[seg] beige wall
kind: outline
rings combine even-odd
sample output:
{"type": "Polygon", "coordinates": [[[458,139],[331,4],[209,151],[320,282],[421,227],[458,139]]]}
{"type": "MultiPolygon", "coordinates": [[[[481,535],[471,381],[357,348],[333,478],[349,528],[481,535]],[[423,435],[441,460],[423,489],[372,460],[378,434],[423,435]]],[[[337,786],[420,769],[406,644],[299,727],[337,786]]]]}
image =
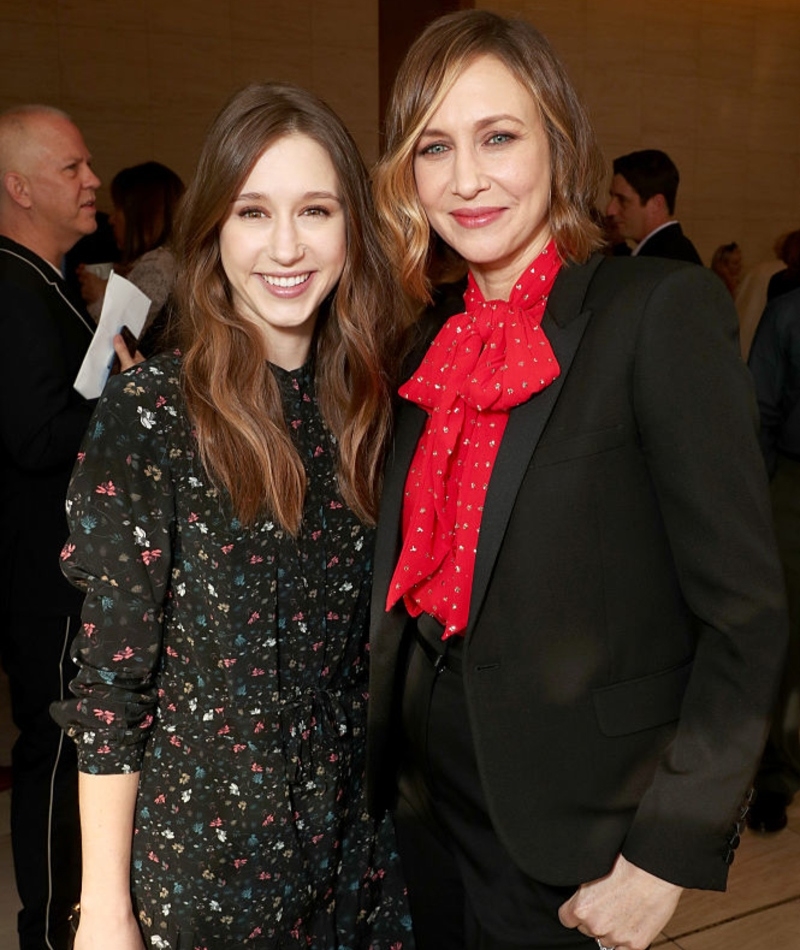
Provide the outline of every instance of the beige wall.
{"type": "MultiPolygon", "coordinates": [[[[682,173],[678,214],[707,261],[716,245],[736,239],[743,247],[747,264],[769,255],[773,238],[782,231],[800,227],[800,0],[476,0],[478,6],[526,16],[547,34],[563,57],[590,109],[607,159],[636,148],[660,146],[672,154],[682,173]]],[[[67,109],[82,128],[105,182],[122,166],[155,157],[189,177],[206,124],[233,89],[252,79],[270,77],[298,80],[326,97],[348,123],[369,162],[375,158],[378,145],[378,0],[0,0],[0,108],[23,101],[46,101],[67,109]]]]}
{"type": "Polygon", "coordinates": [[[475,5],[509,15],[521,14],[544,32],[561,54],[591,113],[607,161],[620,154],[648,146],[668,151],[682,172],[676,212],[707,264],[716,246],[735,240],[742,246],[746,265],[771,255],[772,240],[782,231],[800,228],[800,0],[516,0],[478,0],[475,5]]]}
{"type": "MultiPolygon", "coordinates": [[[[295,80],[323,95],[345,120],[369,161],[376,157],[378,137],[378,0],[0,0],[0,108],[31,101],[51,103],[68,111],[82,129],[105,185],[121,167],[150,159],[162,160],[188,179],[192,173],[206,126],[230,94],[246,82],[264,78],[295,80]]],[[[101,193],[99,202],[108,209],[107,194],[101,193]]]]}

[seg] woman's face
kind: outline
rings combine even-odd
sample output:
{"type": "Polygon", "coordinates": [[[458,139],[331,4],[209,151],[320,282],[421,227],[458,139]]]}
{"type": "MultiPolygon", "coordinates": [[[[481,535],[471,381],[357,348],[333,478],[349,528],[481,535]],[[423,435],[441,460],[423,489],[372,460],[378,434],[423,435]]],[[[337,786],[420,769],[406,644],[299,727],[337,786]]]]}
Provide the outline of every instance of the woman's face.
{"type": "Polygon", "coordinates": [[[234,306],[238,314],[258,326],[263,334],[266,358],[287,369],[296,369],[307,357],[320,304],[339,281],[346,259],[346,225],[338,178],[328,153],[312,138],[300,133],[283,136],[262,153],[232,203],[229,214],[221,226],[219,239],[221,262],[230,285],[234,306]]]}
{"type": "Polygon", "coordinates": [[[414,171],[419,197],[432,228],[467,261],[486,299],[507,298],[515,281],[550,238],[549,202],[551,178],[549,145],[534,98],[497,58],[485,54],[466,67],[430,119],[416,147],[414,171]]]}

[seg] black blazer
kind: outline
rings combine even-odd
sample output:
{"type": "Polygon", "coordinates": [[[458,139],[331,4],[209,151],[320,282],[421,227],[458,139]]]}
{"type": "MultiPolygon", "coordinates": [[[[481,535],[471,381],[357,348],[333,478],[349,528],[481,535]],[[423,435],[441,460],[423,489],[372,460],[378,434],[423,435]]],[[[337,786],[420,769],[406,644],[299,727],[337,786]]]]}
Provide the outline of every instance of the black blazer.
{"type": "MultiPolygon", "coordinates": [[[[567,886],[606,875],[618,853],[652,873],[688,887],[724,888],[743,799],[759,755],[787,637],[783,584],[772,532],[765,471],[757,443],[757,418],[749,375],[737,352],[735,313],[723,285],[705,269],[667,261],[593,258],[586,265],[565,267],[553,287],[543,324],[563,371],[557,382],[512,411],[490,482],[481,529],[465,648],[464,682],[478,763],[492,820],[504,845],[522,869],[537,880],[567,886]]],[[[401,604],[384,612],[388,584],[399,552],[401,500],[406,473],[426,416],[417,407],[406,403],[399,409],[394,449],[389,461],[376,546],[367,775],[370,804],[376,814],[393,804],[398,704],[409,624],[401,604]]]]}
{"type": "Polygon", "coordinates": [[[79,614],[82,595],[61,576],[59,554],[68,534],[65,512],[65,501],[68,481],[95,403],[85,400],[72,386],[92,336],[93,324],[80,302],[74,298],[52,266],[24,246],[0,236],[0,331],[5,357],[0,382],[0,513],[3,529],[3,545],[0,557],[0,601],[2,609],[41,615],[79,614]]]}
{"type": "Polygon", "coordinates": [[[646,239],[637,253],[639,257],[659,257],[702,265],[702,259],[691,241],[683,232],[681,226],[678,222],[674,222],[646,239]]]}

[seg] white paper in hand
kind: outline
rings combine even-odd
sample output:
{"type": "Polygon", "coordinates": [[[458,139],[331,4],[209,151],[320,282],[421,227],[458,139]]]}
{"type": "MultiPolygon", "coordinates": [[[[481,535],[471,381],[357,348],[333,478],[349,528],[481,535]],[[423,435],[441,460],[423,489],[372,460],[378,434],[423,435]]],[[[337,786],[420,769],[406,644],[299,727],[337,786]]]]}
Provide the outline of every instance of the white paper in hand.
{"type": "Polygon", "coordinates": [[[87,399],[95,399],[99,397],[106,383],[115,354],[113,343],[114,337],[126,324],[137,339],[142,332],[151,303],[150,298],[128,280],[112,272],[107,284],[100,320],[73,387],[87,399]]]}

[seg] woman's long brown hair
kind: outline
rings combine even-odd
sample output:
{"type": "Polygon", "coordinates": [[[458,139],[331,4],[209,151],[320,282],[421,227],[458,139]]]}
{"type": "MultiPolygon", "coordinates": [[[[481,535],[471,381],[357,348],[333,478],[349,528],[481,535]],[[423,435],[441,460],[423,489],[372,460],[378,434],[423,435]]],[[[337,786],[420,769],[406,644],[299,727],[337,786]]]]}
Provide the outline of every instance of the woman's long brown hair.
{"type": "Polygon", "coordinates": [[[219,233],[235,195],[264,150],[283,136],[303,133],[325,148],[337,173],[346,222],[347,255],[344,270],[336,288],[320,308],[312,349],[317,398],[324,421],[337,442],[337,472],[342,498],[364,522],[375,523],[383,453],[390,427],[390,394],[386,369],[398,341],[404,314],[400,296],[379,245],[367,174],[356,145],[336,115],[321,100],[299,87],[282,83],[258,83],[247,87],[234,96],[214,122],[203,146],[196,175],[186,194],[179,223],[178,250],[180,265],[177,289],[178,339],[184,355],[182,385],[203,463],[214,483],[228,490],[236,517],[246,525],[265,515],[273,518],[293,535],[300,531],[307,476],[284,419],[278,385],[264,358],[262,337],[257,327],[236,313],[219,254],[219,233]]]}

